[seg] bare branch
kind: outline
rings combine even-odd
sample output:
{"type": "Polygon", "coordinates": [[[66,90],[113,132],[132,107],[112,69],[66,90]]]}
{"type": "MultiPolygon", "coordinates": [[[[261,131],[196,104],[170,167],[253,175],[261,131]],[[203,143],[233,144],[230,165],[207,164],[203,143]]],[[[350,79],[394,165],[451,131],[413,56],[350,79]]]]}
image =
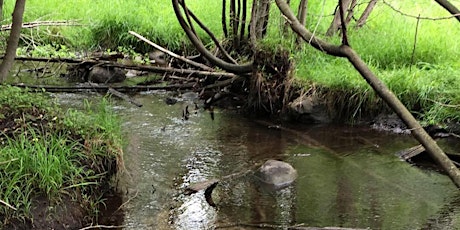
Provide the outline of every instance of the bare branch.
{"type": "Polygon", "coordinates": [[[458,21],[460,22],[460,10],[457,8],[447,0],[434,0],[439,4],[445,9],[450,12],[453,16],[455,16],[458,21]]]}
{"type": "Polygon", "coordinates": [[[253,65],[252,61],[248,63],[244,64],[236,65],[238,64],[229,63],[217,57],[210,52],[199,39],[196,34],[193,33],[183,17],[178,0],[172,0],[172,4],[177,18],[181,26],[191,42],[200,53],[213,64],[227,71],[240,74],[248,73],[252,71],[253,65]]]}
{"type": "Polygon", "coordinates": [[[460,18],[460,13],[452,14],[451,16],[441,17],[435,17],[437,18],[430,17],[426,17],[411,15],[403,12],[398,9],[397,9],[392,5],[384,0],[383,3],[388,6],[393,10],[398,13],[404,16],[405,16],[418,19],[425,20],[445,20],[453,18],[460,18]]]}
{"type": "Polygon", "coordinates": [[[157,49],[167,54],[184,62],[197,67],[204,70],[211,71],[215,71],[212,68],[203,64],[195,62],[191,60],[179,55],[172,52],[156,44],[144,37],[140,35],[133,31],[129,31],[129,35],[130,34],[136,37],[152,46],[157,49]]]}

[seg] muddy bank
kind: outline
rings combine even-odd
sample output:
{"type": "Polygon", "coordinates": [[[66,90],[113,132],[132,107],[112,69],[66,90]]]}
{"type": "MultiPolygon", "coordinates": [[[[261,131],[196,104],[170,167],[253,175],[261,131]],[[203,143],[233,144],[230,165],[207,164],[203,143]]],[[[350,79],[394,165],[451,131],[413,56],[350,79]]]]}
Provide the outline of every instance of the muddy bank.
{"type": "Polygon", "coordinates": [[[118,120],[103,101],[92,107],[87,103],[82,110],[71,109],[64,111],[61,106],[53,102],[48,94],[34,93],[17,88],[4,86],[0,88],[0,125],[2,132],[0,139],[0,179],[2,183],[0,190],[0,195],[2,202],[0,206],[0,229],[78,229],[92,225],[101,224],[104,219],[98,219],[104,210],[104,203],[111,195],[115,194],[113,180],[119,169],[123,165],[120,137],[117,131],[118,120]]]}

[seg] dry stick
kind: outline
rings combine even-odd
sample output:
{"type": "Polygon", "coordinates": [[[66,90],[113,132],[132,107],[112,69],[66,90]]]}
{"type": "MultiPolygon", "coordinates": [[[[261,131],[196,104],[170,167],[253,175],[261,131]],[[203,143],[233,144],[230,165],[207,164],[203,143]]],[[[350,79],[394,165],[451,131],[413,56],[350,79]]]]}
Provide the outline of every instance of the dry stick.
{"type": "MultiPolygon", "coordinates": [[[[36,22],[31,22],[23,23],[22,26],[23,30],[25,28],[32,28],[42,26],[80,26],[83,24],[79,24],[74,21],[34,21],[36,22]]],[[[11,24],[9,25],[2,25],[0,31],[11,30],[11,24]]]]}
{"type": "MultiPolygon", "coordinates": [[[[95,65],[98,64],[105,66],[117,67],[127,69],[139,70],[152,72],[159,73],[166,73],[189,74],[193,74],[206,76],[225,77],[237,77],[238,75],[232,73],[224,72],[208,71],[204,71],[189,69],[181,69],[169,67],[149,66],[143,65],[123,64],[115,62],[110,61],[98,60],[89,60],[66,58],[55,58],[33,57],[16,57],[15,60],[26,61],[51,62],[63,62],[77,64],[81,64],[86,63],[95,65]]],[[[0,56],[0,59],[3,59],[3,56],[0,56]]]]}
{"type": "Polygon", "coordinates": [[[50,92],[79,92],[85,90],[107,91],[109,88],[113,88],[117,90],[117,91],[128,92],[146,91],[153,90],[169,90],[186,89],[190,89],[194,87],[197,83],[188,83],[184,84],[176,84],[163,86],[151,85],[141,86],[143,85],[133,86],[118,86],[100,85],[102,84],[94,85],[89,85],[67,86],[61,86],[39,85],[13,84],[11,85],[13,86],[32,89],[40,89],[38,90],[44,89],[50,92]]]}
{"type": "MultiPolygon", "coordinates": [[[[457,18],[460,22],[460,13],[452,14],[451,16],[432,18],[434,17],[422,17],[408,14],[401,11],[397,9],[392,5],[389,3],[385,1],[383,1],[384,4],[388,6],[393,10],[398,13],[404,16],[421,19],[426,20],[447,20],[453,18],[457,18]]],[[[439,0],[435,0],[438,2],[439,2],[439,0]]]]}
{"type": "Polygon", "coordinates": [[[16,211],[17,209],[11,205],[6,202],[2,200],[0,200],[0,203],[6,206],[7,207],[12,209],[16,211]]]}
{"type": "Polygon", "coordinates": [[[136,37],[152,46],[157,49],[171,56],[184,62],[197,67],[204,70],[211,71],[215,71],[214,69],[210,67],[200,63],[198,63],[184,57],[170,51],[156,44],[144,37],[140,35],[133,31],[129,31],[129,35],[130,34],[136,37]]]}
{"type": "Polygon", "coordinates": [[[418,32],[419,25],[420,19],[420,13],[418,17],[417,16],[416,30],[415,28],[414,42],[411,58],[410,64],[411,63],[409,71],[411,72],[414,59],[415,55],[416,47],[418,32]]]}
{"type": "Polygon", "coordinates": [[[367,65],[351,47],[345,45],[337,46],[326,42],[318,38],[315,38],[312,33],[302,26],[292,12],[289,6],[282,0],[276,0],[276,3],[281,12],[290,20],[292,29],[297,33],[305,40],[311,40],[312,41],[310,45],[329,54],[340,57],[346,57],[349,61],[374,90],[387,104],[404,122],[411,130],[412,135],[422,144],[430,155],[449,176],[456,186],[460,189],[460,171],[446,155],[443,151],[421,126],[411,113],[409,111],[387,86],[371,71],[367,65]]]}
{"type": "Polygon", "coordinates": [[[120,92],[116,90],[111,87],[109,87],[108,92],[109,93],[122,99],[131,103],[132,104],[136,105],[138,107],[142,107],[143,105],[127,95],[120,92]]]}

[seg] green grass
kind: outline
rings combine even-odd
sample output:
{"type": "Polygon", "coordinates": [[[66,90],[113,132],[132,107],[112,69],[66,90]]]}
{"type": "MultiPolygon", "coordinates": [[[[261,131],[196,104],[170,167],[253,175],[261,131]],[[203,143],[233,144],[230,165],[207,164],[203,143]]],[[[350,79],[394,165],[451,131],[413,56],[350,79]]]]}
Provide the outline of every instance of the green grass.
{"type": "MultiPolygon", "coordinates": [[[[29,31],[42,31],[41,35],[34,38],[47,43],[62,43],[75,48],[98,48],[115,50],[119,46],[132,47],[142,51],[151,48],[127,33],[130,29],[172,50],[183,49],[184,45],[189,43],[174,15],[170,0],[161,0],[150,1],[142,0],[123,0],[101,1],[80,0],[70,1],[43,0],[27,2],[24,20],[25,22],[37,20],[77,20],[84,26],[39,28],[29,31]]],[[[209,14],[209,9],[218,9],[220,5],[219,1],[207,1],[205,5],[195,1],[189,1],[188,6],[205,22],[210,22],[216,14],[209,14]]],[[[5,2],[5,15],[9,15],[13,7],[13,2],[5,2]]],[[[221,25],[214,23],[209,26],[214,31],[220,31],[221,25]]]]}
{"type": "MultiPolygon", "coordinates": [[[[5,223],[12,219],[19,218],[32,218],[30,212],[33,199],[40,196],[45,196],[53,203],[59,202],[63,196],[69,196],[77,200],[82,197],[87,197],[86,203],[98,203],[103,190],[112,176],[117,170],[118,164],[122,164],[121,155],[121,133],[118,119],[111,110],[108,100],[104,100],[97,105],[87,104],[85,111],[79,111],[72,109],[63,112],[46,94],[29,92],[15,87],[0,86],[0,99],[1,111],[0,124],[3,130],[0,140],[0,199],[17,208],[17,211],[0,204],[0,221],[5,223]]],[[[93,214],[96,210],[87,210],[93,214]]]]}
{"type": "MultiPolygon", "coordinates": [[[[358,30],[353,29],[354,23],[350,24],[349,39],[351,45],[369,65],[373,70],[402,100],[412,111],[420,113],[420,119],[427,123],[457,121],[460,113],[455,109],[460,103],[458,99],[460,68],[460,45],[457,40],[460,35],[460,24],[455,19],[443,20],[419,20],[415,51],[414,47],[417,19],[404,16],[379,1],[366,25],[358,30]]],[[[56,48],[64,44],[65,51],[69,46],[73,49],[89,49],[116,50],[120,46],[140,52],[147,52],[151,48],[126,33],[130,30],[134,30],[155,42],[172,50],[189,49],[189,43],[178,23],[169,0],[131,0],[95,1],[84,0],[68,1],[44,0],[27,2],[25,21],[76,19],[85,26],[77,27],[53,27],[28,30],[24,34],[51,44],[56,48]],[[35,32],[42,36],[32,36],[35,32]]],[[[267,37],[261,43],[263,47],[290,49],[296,67],[295,76],[301,82],[314,83],[325,92],[342,92],[346,95],[356,95],[356,103],[349,104],[351,112],[361,110],[360,106],[383,108],[380,103],[377,107],[373,103],[378,100],[373,93],[369,93],[369,86],[345,60],[327,56],[305,45],[300,50],[294,47],[294,40],[292,36],[281,34],[281,28],[285,26],[276,7],[273,3],[267,37]]],[[[307,28],[318,36],[335,44],[341,44],[338,36],[329,38],[324,35],[332,19],[336,1],[309,1],[307,28]]],[[[435,18],[449,16],[448,12],[432,1],[426,0],[388,1],[399,10],[411,15],[435,18]]],[[[222,38],[220,15],[220,1],[187,1],[188,5],[218,37],[222,38]]],[[[6,2],[5,15],[11,14],[12,2],[6,2]]],[[[363,11],[366,5],[362,4],[357,8],[356,17],[363,11]]],[[[291,0],[292,8],[296,11],[299,0],[291,0]]],[[[29,49],[33,49],[29,43],[23,44],[29,49]]],[[[460,1],[451,1],[459,7],[460,1]]],[[[205,43],[209,42],[209,38],[205,37],[205,43]]]]}

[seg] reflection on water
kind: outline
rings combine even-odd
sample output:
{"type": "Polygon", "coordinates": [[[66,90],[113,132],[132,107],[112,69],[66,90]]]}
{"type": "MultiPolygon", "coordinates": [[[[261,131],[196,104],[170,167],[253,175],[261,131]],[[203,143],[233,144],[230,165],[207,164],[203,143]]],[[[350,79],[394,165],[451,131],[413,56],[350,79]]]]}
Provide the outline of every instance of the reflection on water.
{"type": "Polygon", "coordinates": [[[204,110],[194,114],[186,122],[181,119],[182,102],[171,106],[164,103],[164,95],[143,94],[136,97],[145,106],[138,108],[120,101],[116,108],[124,121],[123,128],[128,141],[124,157],[127,170],[119,184],[124,194],[126,216],[124,224],[127,229],[256,229],[262,225],[279,226],[292,226],[296,225],[321,227],[330,226],[379,229],[458,229],[460,225],[459,192],[447,177],[434,172],[419,169],[399,160],[393,153],[416,144],[410,137],[380,133],[361,127],[337,126],[315,126],[287,125],[280,129],[270,129],[263,123],[245,119],[235,114],[216,111],[215,121],[204,110]],[[259,186],[255,177],[251,174],[235,179],[220,182],[212,194],[218,209],[208,206],[202,191],[188,196],[183,194],[183,190],[192,183],[215,178],[252,168],[268,159],[279,159],[289,162],[297,169],[299,177],[293,185],[278,191],[271,191],[259,186]]]}

